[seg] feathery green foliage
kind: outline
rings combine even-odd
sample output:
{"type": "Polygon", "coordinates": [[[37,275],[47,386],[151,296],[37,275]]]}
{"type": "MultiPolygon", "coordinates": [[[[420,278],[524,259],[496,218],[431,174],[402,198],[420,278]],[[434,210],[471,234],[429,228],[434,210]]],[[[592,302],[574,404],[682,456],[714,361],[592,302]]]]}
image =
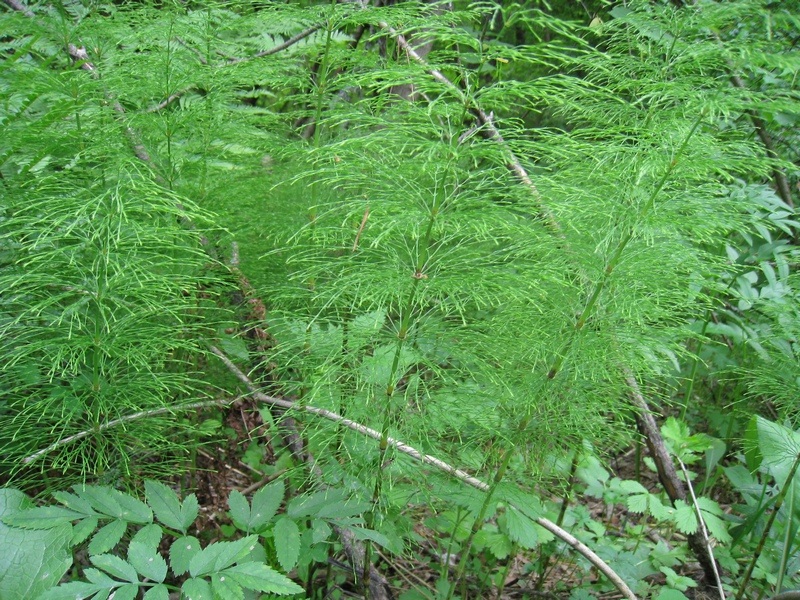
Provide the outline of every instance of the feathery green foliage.
{"type": "Polygon", "coordinates": [[[366,525],[389,536],[393,515],[407,502],[452,503],[447,484],[394,453],[391,437],[465,468],[489,482],[489,493],[460,502],[460,565],[440,596],[466,595],[465,568],[486,521],[499,512],[521,545],[537,546],[508,523],[531,528],[538,511],[516,517],[501,506],[517,489],[565,476],[551,467],[560,461],[577,463],[585,444],[616,451],[633,438],[632,381],[654,398],[669,399],[686,375],[685,415],[704,381],[719,386],[716,358],[758,397],[776,401],[783,417],[796,418],[796,351],[795,234],[790,183],[796,181],[796,18],[790,9],[753,0],[685,5],[638,1],[588,14],[542,3],[179,3],[166,5],[62,2],[4,16],[3,62],[0,68],[2,299],[3,445],[10,468],[25,459],[94,477],[114,468],[127,475],[149,448],[161,453],[176,422],[161,411],[202,395],[203,344],[220,335],[219,284],[208,264],[233,261],[269,306],[268,326],[276,345],[247,366],[257,376],[269,363],[272,390],[303,404],[328,409],[380,432],[375,445],[333,421],[302,420],[309,448],[329,483],[345,480],[370,504],[366,525]],[[213,226],[215,218],[239,243],[240,257],[213,226]]]}

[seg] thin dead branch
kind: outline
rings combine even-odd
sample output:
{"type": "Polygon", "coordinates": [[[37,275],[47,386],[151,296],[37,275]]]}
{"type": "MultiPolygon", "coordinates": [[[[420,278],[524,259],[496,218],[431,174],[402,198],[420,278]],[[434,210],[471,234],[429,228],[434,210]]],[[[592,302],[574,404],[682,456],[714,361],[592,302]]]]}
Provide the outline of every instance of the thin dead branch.
{"type": "MultiPolygon", "coordinates": [[[[330,420],[380,442],[383,436],[380,432],[344,417],[332,411],[305,404],[297,404],[291,401],[266,395],[258,390],[257,386],[218,348],[211,346],[210,350],[217,355],[230,372],[245,385],[254,399],[290,410],[312,414],[330,420]]],[[[614,584],[624,597],[633,600],[637,598],[627,584],[596,554],[582,542],[554,523],[543,517],[538,517],[535,522],[569,545],[588,560],[614,584]]],[[[435,457],[425,454],[395,438],[388,437],[386,441],[394,449],[413,458],[418,461],[436,468],[481,491],[489,491],[489,484],[435,457]]]]}
{"type": "Polygon", "coordinates": [[[250,57],[236,58],[230,59],[226,65],[231,65],[275,54],[290,47],[309,36],[321,28],[322,24],[316,24],[288,39],[282,43],[270,49],[257,53],[250,57]]]}
{"type": "Polygon", "coordinates": [[[240,401],[244,397],[225,398],[174,406],[136,412],[101,424],[96,427],[61,439],[47,447],[28,456],[22,460],[23,464],[29,464],[41,457],[61,447],[89,436],[117,426],[144,418],[148,418],[164,414],[175,414],[179,412],[196,409],[204,409],[212,407],[225,407],[240,401]]]}
{"type": "MultiPolygon", "coordinates": [[[[638,382],[630,369],[624,368],[625,381],[628,385],[631,400],[637,409],[636,416],[637,424],[646,441],[649,450],[656,466],[659,479],[667,494],[673,504],[679,500],[686,502],[687,498],[686,490],[678,474],[666,448],[663,438],[652,413],[640,389],[638,382]]],[[[710,587],[716,587],[723,593],[719,583],[719,569],[709,549],[708,541],[703,535],[699,529],[696,533],[687,535],[688,545],[698,560],[703,571],[706,585],[710,587]]]]}

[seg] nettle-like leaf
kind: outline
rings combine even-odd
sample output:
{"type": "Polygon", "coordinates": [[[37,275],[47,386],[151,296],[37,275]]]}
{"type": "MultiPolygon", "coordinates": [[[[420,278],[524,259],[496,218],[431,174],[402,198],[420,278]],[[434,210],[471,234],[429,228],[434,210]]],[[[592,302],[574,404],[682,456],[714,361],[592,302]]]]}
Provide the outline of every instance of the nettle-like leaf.
{"type": "Polygon", "coordinates": [[[149,548],[157,548],[162,540],[163,534],[162,528],[156,524],[149,524],[137,531],[136,533],[130,541],[140,543],[149,548]]]}
{"type": "Polygon", "coordinates": [[[5,524],[27,529],[47,529],[71,523],[73,521],[84,517],[83,514],[66,508],[51,506],[45,506],[41,507],[34,507],[3,518],[5,524]]]}
{"type": "Polygon", "coordinates": [[[189,578],[181,586],[183,597],[193,600],[214,600],[210,583],[204,579],[196,578],[189,578]]]}
{"type": "Polygon", "coordinates": [[[694,507],[678,499],[675,503],[675,510],[672,518],[677,528],[682,532],[686,534],[692,534],[696,532],[699,526],[696,513],[694,507]]]}
{"type": "Polygon", "coordinates": [[[285,486],[283,480],[278,480],[259,489],[254,495],[252,499],[250,525],[254,531],[258,531],[273,519],[283,499],[285,492],[285,486]]]}
{"type": "Polygon", "coordinates": [[[168,568],[166,562],[158,552],[156,547],[149,546],[137,541],[131,541],[128,550],[128,561],[142,577],[161,583],[163,582],[166,577],[168,568]]]}
{"type": "Polygon", "coordinates": [[[227,569],[220,574],[224,574],[232,578],[245,588],[262,592],[282,595],[303,593],[304,589],[285,576],[275,571],[262,562],[246,562],[227,569]]]}
{"type": "Polygon", "coordinates": [[[343,518],[362,514],[368,505],[351,499],[347,491],[335,488],[330,488],[307,495],[296,496],[288,503],[286,511],[289,517],[295,519],[312,516],[323,518],[343,518]]]}
{"type": "Polygon", "coordinates": [[[192,536],[184,536],[176,539],[170,546],[170,565],[174,574],[177,576],[184,574],[189,570],[189,566],[193,558],[202,550],[198,539],[192,536]]]}
{"type": "Polygon", "coordinates": [[[109,523],[96,532],[91,541],[88,548],[90,554],[103,554],[114,548],[119,542],[127,529],[128,523],[122,520],[114,520],[109,523]]]}
{"type": "Polygon", "coordinates": [[[190,560],[189,571],[192,577],[198,577],[219,571],[246,557],[255,547],[258,543],[258,537],[254,534],[236,541],[230,542],[215,542],[203,549],[190,560]]]}
{"type": "Polygon", "coordinates": [[[722,518],[724,512],[717,502],[707,497],[698,497],[697,503],[701,510],[701,514],[709,534],[718,540],[721,544],[727,544],[731,542],[732,538],[728,530],[728,522],[722,518]]]}
{"type": "Polygon", "coordinates": [[[536,548],[540,543],[539,531],[542,529],[535,522],[514,507],[508,507],[503,515],[506,533],[510,539],[525,548],[532,549],[536,548]]]}
{"type": "Polygon", "coordinates": [[[228,505],[230,509],[230,515],[235,525],[240,529],[249,532],[251,529],[251,511],[249,503],[243,494],[237,490],[232,490],[228,498],[228,505]]]}
{"type": "Polygon", "coordinates": [[[299,529],[295,521],[287,517],[281,517],[276,522],[273,529],[273,536],[276,553],[278,560],[282,569],[287,572],[294,568],[299,557],[301,542],[301,538],[299,529]]]}
{"type": "Polygon", "coordinates": [[[145,483],[146,499],[159,521],[170,528],[175,529],[185,534],[197,517],[198,507],[196,496],[191,494],[181,503],[177,495],[171,488],[160,482],[148,479],[145,483]]]}
{"type": "Polygon", "coordinates": [[[162,584],[157,585],[152,587],[146,591],[143,597],[143,600],[169,600],[170,596],[170,590],[166,585],[162,584]]]}
{"type": "Polygon", "coordinates": [[[129,495],[107,486],[100,486],[84,485],[82,486],[74,486],[73,489],[80,498],[85,501],[97,512],[112,518],[130,523],[141,524],[147,524],[152,522],[153,514],[149,507],[143,502],[129,495]]]}
{"type": "Polygon", "coordinates": [[[67,571],[72,563],[70,548],[73,535],[71,526],[66,522],[40,530],[16,528],[5,523],[11,516],[30,507],[32,503],[23,492],[9,488],[0,488],[0,569],[0,598],[36,598],[44,591],[56,584],[67,571]]]}
{"type": "Polygon", "coordinates": [[[131,583],[136,583],[139,581],[136,569],[128,562],[114,555],[108,554],[92,556],[90,558],[93,565],[115,577],[131,583]]]}

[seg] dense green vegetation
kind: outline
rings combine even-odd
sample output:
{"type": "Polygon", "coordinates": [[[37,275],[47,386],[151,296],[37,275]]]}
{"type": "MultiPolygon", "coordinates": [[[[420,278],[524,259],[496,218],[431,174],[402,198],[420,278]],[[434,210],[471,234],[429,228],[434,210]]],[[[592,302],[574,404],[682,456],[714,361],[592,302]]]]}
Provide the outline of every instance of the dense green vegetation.
{"type": "Polygon", "coordinates": [[[133,2],[2,0],[0,40],[0,477],[0,598],[309,598],[434,599],[568,597],[763,598],[800,586],[800,390],[796,191],[800,179],[799,4],[793,1],[595,2],[133,2]]]}

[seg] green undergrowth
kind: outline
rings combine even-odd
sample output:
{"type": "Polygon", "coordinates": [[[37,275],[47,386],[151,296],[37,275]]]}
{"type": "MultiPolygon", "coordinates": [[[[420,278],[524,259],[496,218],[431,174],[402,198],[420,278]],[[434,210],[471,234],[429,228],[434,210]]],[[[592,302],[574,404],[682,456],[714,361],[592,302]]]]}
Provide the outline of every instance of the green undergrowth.
{"type": "MultiPolygon", "coordinates": [[[[717,575],[699,574],[686,541],[700,531],[718,562],[721,590],[737,598],[773,594],[796,584],[797,256],[793,192],[797,179],[797,19],[790,3],[736,2],[590,4],[538,3],[100,3],[74,1],[10,7],[0,15],[0,354],[0,446],[3,482],[63,505],[33,508],[19,490],[7,489],[3,534],[29,549],[53,536],[45,597],[235,597],[293,593],[319,599],[367,592],[364,563],[390,579],[404,600],[534,596],[545,591],[578,599],[613,591],[676,600],[714,588],[717,575]],[[207,494],[228,499],[218,531],[201,519],[187,493],[182,505],[170,486],[200,486],[204,456],[238,448],[216,459],[227,469],[242,462],[254,478],[279,479],[247,498],[234,488],[207,494]],[[644,451],[641,413],[652,410],[659,423],[666,450],[659,458],[644,451]],[[622,584],[600,576],[567,536],[574,535],[621,577],[622,584]],[[663,460],[670,461],[689,492],[682,500],[664,492],[663,460]],[[194,536],[193,557],[173,558],[165,543],[194,536]],[[278,487],[268,519],[254,508],[278,487]],[[398,565],[410,562],[432,576],[410,578],[398,565]]],[[[230,471],[227,487],[249,487],[230,471]]]]}

